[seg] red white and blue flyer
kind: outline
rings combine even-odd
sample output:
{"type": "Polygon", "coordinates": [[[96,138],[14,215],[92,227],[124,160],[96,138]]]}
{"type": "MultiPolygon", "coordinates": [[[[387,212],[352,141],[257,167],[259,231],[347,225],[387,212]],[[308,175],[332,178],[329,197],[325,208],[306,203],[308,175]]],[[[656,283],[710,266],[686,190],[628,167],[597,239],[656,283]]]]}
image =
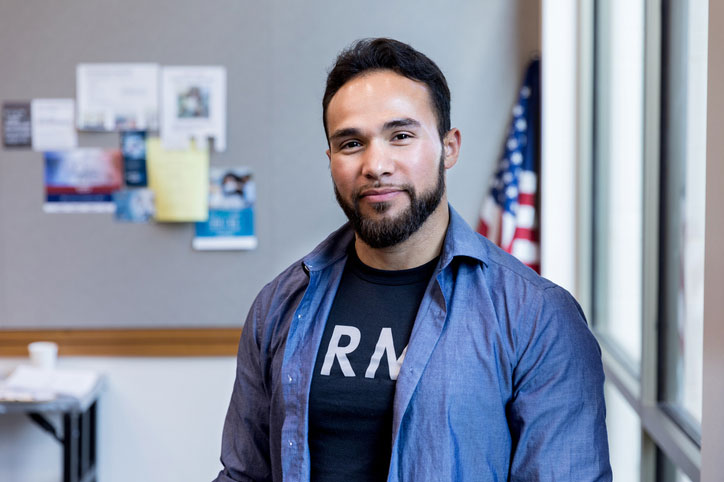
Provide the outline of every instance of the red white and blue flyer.
{"type": "Polygon", "coordinates": [[[45,166],[45,180],[46,198],[43,208],[47,213],[68,213],[115,212],[112,194],[122,187],[122,155],[119,149],[79,148],[70,150],[44,152],[45,166]]]}

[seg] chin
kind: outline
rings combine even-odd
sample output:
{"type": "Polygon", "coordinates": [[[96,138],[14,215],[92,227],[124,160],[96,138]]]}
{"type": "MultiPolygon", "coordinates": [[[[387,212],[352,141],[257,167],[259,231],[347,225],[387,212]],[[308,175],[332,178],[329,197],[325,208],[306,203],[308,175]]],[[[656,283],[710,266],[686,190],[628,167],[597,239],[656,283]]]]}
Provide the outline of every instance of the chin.
{"type": "Polygon", "coordinates": [[[393,219],[401,215],[407,207],[397,207],[388,202],[382,202],[378,203],[369,204],[367,209],[362,213],[364,217],[375,219],[393,219]]]}

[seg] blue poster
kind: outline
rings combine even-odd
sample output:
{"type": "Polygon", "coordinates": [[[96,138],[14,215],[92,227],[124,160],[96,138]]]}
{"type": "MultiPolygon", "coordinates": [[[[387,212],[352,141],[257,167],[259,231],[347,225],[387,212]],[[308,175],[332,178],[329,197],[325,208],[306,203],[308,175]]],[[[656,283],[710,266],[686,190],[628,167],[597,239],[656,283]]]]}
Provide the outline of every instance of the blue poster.
{"type": "Polygon", "coordinates": [[[145,131],[126,131],[121,133],[121,143],[124,166],[124,176],[125,184],[130,187],[147,187],[146,153],[146,135],[145,131]]]}
{"type": "Polygon", "coordinates": [[[152,190],[141,188],[132,188],[130,189],[123,189],[113,193],[113,199],[116,206],[115,217],[117,221],[141,223],[152,221],[155,211],[154,198],[152,190]]]}
{"type": "Polygon", "coordinates": [[[210,172],[209,203],[209,216],[207,221],[195,223],[196,234],[192,244],[193,248],[199,250],[244,250],[256,248],[257,244],[254,228],[254,206],[256,198],[255,184],[250,170],[246,168],[225,168],[211,167],[210,172]]]}

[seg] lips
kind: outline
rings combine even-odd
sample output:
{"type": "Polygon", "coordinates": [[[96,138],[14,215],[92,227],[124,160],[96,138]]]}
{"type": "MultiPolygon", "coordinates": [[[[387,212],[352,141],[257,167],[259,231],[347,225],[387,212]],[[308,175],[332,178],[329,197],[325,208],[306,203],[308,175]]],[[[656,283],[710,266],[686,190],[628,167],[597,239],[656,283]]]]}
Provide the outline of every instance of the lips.
{"type": "Polygon", "coordinates": [[[359,198],[368,202],[376,203],[389,201],[393,199],[399,195],[405,192],[402,188],[387,187],[389,188],[378,188],[368,189],[364,190],[360,193],[359,198]]]}

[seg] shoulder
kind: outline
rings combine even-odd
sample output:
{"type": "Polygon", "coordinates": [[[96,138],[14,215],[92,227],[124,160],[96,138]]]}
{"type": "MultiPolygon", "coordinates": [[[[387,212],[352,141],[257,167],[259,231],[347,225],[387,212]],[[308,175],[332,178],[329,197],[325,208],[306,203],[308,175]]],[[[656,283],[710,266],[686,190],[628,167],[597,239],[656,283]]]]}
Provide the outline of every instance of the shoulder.
{"type": "Polygon", "coordinates": [[[476,254],[474,262],[482,273],[483,283],[479,286],[495,298],[504,298],[507,304],[512,302],[516,304],[521,303],[528,304],[546,296],[549,290],[555,290],[560,287],[551,281],[543,277],[514,257],[478,233],[473,233],[476,254]]]}
{"type": "Polygon", "coordinates": [[[514,279],[526,284],[537,289],[545,289],[556,286],[551,281],[541,276],[509,253],[505,251],[480,234],[476,233],[477,240],[484,248],[486,255],[485,263],[490,274],[501,278],[514,279]]]}
{"type": "Polygon", "coordinates": [[[454,257],[466,264],[471,263],[481,269],[487,282],[486,287],[495,291],[508,291],[511,287],[515,291],[519,291],[522,287],[538,292],[555,285],[548,280],[540,276],[517,259],[471,228],[469,224],[450,206],[450,222],[443,247],[443,265],[450,263],[454,257]]]}
{"type": "Polygon", "coordinates": [[[250,309],[250,319],[246,321],[252,321],[260,329],[272,319],[271,315],[276,311],[282,310],[286,307],[298,297],[299,293],[305,290],[309,282],[309,278],[304,267],[303,258],[295,261],[264,286],[257,295],[250,309]]]}
{"type": "Polygon", "coordinates": [[[543,277],[481,235],[476,234],[476,240],[484,254],[478,267],[481,271],[480,282],[476,289],[483,291],[479,294],[491,300],[499,325],[513,335],[515,348],[519,355],[530,343],[541,337],[552,336],[568,336],[588,338],[592,336],[588,327],[582,310],[576,300],[566,289],[543,277]]]}

